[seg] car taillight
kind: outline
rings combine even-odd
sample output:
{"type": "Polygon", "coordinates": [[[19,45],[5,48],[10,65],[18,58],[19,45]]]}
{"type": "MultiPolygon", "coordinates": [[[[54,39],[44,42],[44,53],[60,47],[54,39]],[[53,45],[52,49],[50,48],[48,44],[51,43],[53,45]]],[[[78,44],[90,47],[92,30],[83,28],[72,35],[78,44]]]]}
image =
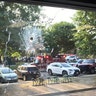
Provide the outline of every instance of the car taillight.
{"type": "Polygon", "coordinates": [[[46,56],[46,59],[50,58],[48,57],[50,56],[46,56]]]}

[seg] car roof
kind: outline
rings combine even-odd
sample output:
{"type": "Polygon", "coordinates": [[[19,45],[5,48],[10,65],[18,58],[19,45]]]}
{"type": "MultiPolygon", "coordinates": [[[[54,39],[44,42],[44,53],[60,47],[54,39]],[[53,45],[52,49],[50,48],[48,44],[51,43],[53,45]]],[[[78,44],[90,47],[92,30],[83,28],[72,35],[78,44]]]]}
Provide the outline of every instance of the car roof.
{"type": "Polygon", "coordinates": [[[0,69],[9,69],[9,67],[0,67],[0,69]]]}
{"type": "Polygon", "coordinates": [[[0,70],[5,69],[11,69],[8,67],[0,67],[0,70]]]}

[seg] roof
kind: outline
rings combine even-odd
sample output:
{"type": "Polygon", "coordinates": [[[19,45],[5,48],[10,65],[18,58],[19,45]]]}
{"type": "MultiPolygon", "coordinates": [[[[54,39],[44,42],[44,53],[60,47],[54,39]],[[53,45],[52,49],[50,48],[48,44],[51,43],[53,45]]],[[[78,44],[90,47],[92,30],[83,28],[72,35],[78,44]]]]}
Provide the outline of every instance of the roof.
{"type": "Polygon", "coordinates": [[[55,7],[53,6],[58,7],[62,7],[76,9],[90,10],[94,10],[93,11],[95,10],[96,12],[96,1],[94,0],[2,0],[5,1],[12,2],[23,3],[30,4],[34,5],[32,4],[41,5],[48,6],[52,6],[55,7]]]}

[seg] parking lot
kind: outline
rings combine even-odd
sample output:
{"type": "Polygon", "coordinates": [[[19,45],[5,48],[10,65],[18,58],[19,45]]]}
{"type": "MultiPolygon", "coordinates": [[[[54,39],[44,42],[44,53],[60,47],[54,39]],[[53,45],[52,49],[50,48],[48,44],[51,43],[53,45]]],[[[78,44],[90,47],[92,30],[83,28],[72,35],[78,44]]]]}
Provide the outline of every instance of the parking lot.
{"type": "MultiPolygon", "coordinates": [[[[10,83],[0,84],[1,91],[0,92],[1,95],[0,96],[92,96],[90,95],[96,96],[95,93],[96,95],[95,89],[96,91],[96,74],[81,74],[80,76],[74,77],[73,78],[72,82],[66,83],[49,84],[48,84],[40,86],[33,86],[33,82],[31,80],[27,81],[23,81],[22,79],[19,79],[18,83],[10,83]]],[[[42,72],[42,76],[43,74],[44,76],[48,74],[44,72],[42,72]]]]}

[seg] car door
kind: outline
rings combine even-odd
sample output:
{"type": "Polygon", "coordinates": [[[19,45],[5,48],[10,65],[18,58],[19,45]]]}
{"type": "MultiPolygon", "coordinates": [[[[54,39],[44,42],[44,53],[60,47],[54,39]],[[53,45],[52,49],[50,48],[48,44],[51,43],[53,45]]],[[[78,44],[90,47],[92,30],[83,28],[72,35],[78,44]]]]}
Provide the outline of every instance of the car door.
{"type": "Polygon", "coordinates": [[[56,68],[55,70],[57,74],[62,74],[62,68],[61,64],[57,63],[56,68]]]}
{"type": "Polygon", "coordinates": [[[52,66],[54,66],[53,71],[53,73],[58,74],[60,74],[61,69],[59,64],[57,63],[56,63],[52,66]]]}

